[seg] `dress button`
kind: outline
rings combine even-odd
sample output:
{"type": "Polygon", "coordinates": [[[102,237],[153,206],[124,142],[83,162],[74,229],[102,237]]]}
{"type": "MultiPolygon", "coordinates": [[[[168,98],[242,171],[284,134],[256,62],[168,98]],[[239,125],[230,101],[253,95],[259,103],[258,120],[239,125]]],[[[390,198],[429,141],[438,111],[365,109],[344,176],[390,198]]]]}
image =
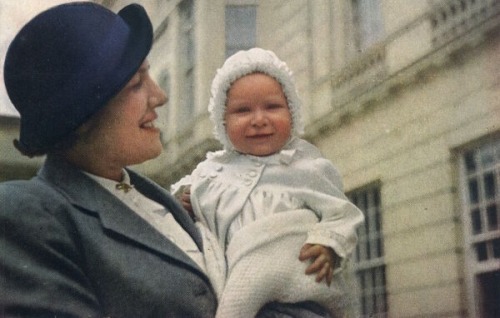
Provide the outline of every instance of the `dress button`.
{"type": "Polygon", "coordinates": [[[215,168],[215,170],[219,172],[223,170],[223,166],[221,165],[217,165],[215,168]]]}
{"type": "Polygon", "coordinates": [[[246,183],[244,184],[248,186],[252,184],[252,180],[246,179],[244,183],[246,183]]]}
{"type": "Polygon", "coordinates": [[[210,178],[215,178],[217,175],[217,173],[215,172],[211,172],[210,174],[210,178]]]}
{"type": "Polygon", "coordinates": [[[255,171],[251,171],[247,174],[251,177],[253,177],[257,176],[257,173],[255,171]]]}

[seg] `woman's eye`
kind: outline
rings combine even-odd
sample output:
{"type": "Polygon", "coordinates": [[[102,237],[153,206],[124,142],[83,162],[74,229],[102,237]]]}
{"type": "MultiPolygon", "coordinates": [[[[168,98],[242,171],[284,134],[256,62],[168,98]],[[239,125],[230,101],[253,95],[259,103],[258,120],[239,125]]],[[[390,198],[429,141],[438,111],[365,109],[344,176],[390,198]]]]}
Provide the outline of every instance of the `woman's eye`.
{"type": "Polygon", "coordinates": [[[132,88],[136,90],[141,88],[143,83],[143,81],[141,80],[139,81],[132,86],[132,88]]]}
{"type": "Polygon", "coordinates": [[[138,73],[134,75],[127,85],[127,87],[128,87],[132,89],[140,88],[142,85],[143,80],[141,75],[138,73]]]}

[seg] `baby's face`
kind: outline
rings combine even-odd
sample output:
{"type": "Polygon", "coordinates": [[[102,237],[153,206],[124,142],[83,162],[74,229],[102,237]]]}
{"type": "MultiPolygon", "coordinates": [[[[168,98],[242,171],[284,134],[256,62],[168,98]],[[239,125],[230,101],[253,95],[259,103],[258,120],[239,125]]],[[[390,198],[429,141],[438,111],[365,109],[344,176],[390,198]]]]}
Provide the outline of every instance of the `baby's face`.
{"type": "Polygon", "coordinates": [[[256,156],[266,156],[278,152],[287,142],[291,136],[292,120],[285,95],[279,82],[267,75],[260,73],[253,73],[245,76],[235,81],[231,86],[228,92],[225,116],[225,125],[227,134],[234,147],[239,152],[256,156]]]}

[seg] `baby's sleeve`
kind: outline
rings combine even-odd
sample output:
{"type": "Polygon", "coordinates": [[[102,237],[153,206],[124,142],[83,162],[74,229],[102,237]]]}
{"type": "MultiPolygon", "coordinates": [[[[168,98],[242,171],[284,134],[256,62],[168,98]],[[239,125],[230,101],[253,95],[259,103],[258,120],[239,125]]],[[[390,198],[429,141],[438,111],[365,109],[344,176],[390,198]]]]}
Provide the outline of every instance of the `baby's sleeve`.
{"type": "Polygon", "coordinates": [[[356,228],[364,222],[364,218],[363,214],[355,205],[350,202],[343,192],[343,186],[340,174],[329,160],[322,158],[318,158],[312,162],[311,168],[313,172],[314,177],[309,184],[310,189],[305,190],[305,198],[306,205],[316,213],[320,221],[313,228],[308,234],[307,243],[324,245],[333,248],[340,257],[345,258],[349,256],[353,251],[357,243],[356,228]]]}
{"type": "Polygon", "coordinates": [[[170,186],[170,192],[175,196],[181,193],[185,187],[190,186],[198,180],[195,176],[200,174],[200,172],[208,170],[212,167],[213,161],[222,156],[224,152],[220,151],[215,152],[208,152],[206,155],[206,159],[198,164],[194,170],[190,174],[183,177],[179,180],[170,186]]]}
{"type": "Polygon", "coordinates": [[[178,181],[170,186],[170,190],[171,194],[177,197],[183,190],[186,186],[190,186],[192,183],[192,175],[186,175],[178,181]]]}

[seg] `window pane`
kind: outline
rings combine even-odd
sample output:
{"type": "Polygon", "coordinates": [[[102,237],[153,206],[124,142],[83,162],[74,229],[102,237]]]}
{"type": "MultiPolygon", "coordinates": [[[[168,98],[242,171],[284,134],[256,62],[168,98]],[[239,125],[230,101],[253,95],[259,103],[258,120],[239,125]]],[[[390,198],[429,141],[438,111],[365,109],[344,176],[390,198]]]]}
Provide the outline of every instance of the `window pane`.
{"type": "Polygon", "coordinates": [[[481,214],[479,209],[477,209],[471,212],[471,216],[472,228],[473,234],[476,234],[481,233],[482,229],[481,214]]]}
{"type": "Polygon", "coordinates": [[[470,173],[475,171],[476,169],[476,165],[474,159],[474,153],[473,152],[469,152],[464,155],[466,170],[470,173]]]}
{"type": "Polygon", "coordinates": [[[364,313],[368,312],[367,299],[367,298],[364,294],[361,298],[361,310],[362,308],[361,312],[364,313]]]}
{"type": "Polygon", "coordinates": [[[367,260],[373,258],[373,255],[371,253],[371,244],[370,240],[366,240],[366,257],[365,259],[367,260]]]}
{"type": "Polygon", "coordinates": [[[469,181],[469,195],[470,203],[475,204],[479,202],[479,196],[478,183],[476,179],[473,179],[469,181]]]}
{"type": "Polygon", "coordinates": [[[379,257],[382,257],[384,254],[383,246],[382,241],[383,240],[380,237],[377,239],[377,243],[378,255],[375,256],[379,257]]]}
{"type": "Polygon", "coordinates": [[[496,190],[495,177],[493,173],[488,173],[484,176],[484,180],[485,198],[488,199],[493,199],[495,196],[496,190]]]}
{"type": "Polygon", "coordinates": [[[490,230],[494,230],[498,229],[498,214],[496,205],[495,204],[487,207],[487,211],[488,229],[490,230]]]}
{"type": "Polygon", "coordinates": [[[193,0],[183,0],[179,5],[180,26],[179,31],[179,49],[181,53],[179,63],[179,83],[182,94],[180,102],[181,106],[177,114],[177,130],[181,131],[185,130],[187,126],[184,124],[192,119],[195,111],[195,93],[194,84],[195,63],[194,59],[195,53],[194,26],[193,20],[194,4],[193,0]]]}
{"type": "Polygon", "coordinates": [[[499,139],[496,143],[495,148],[494,146],[496,154],[496,160],[495,158],[496,163],[500,162],[500,141],[499,139]]]}
{"type": "Polygon", "coordinates": [[[382,39],[383,33],[383,21],[380,0],[352,0],[354,17],[353,18],[356,29],[356,42],[359,50],[364,50],[382,39]]]}
{"type": "Polygon", "coordinates": [[[493,257],[496,258],[500,258],[500,238],[496,239],[495,238],[492,242],[493,252],[493,257]]]}
{"type": "Polygon", "coordinates": [[[480,286],[480,294],[484,295],[484,299],[480,302],[481,310],[481,317],[493,318],[500,317],[500,272],[499,270],[479,275],[478,281],[480,286]]]}
{"type": "Polygon", "coordinates": [[[229,56],[240,50],[248,49],[254,47],[256,43],[256,6],[226,6],[225,14],[226,42],[226,56],[229,56]]]}
{"type": "Polygon", "coordinates": [[[487,252],[487,246],[485,242],[480,243],[476,244],[476,256],[478,261],[483,261],[487,260],[488,257],[487,252]]]}
{"type": "Polygon", "coordinates": [[[375,226],[376,228],[375,227],[376,232],[380,232],[381,228],[380,212],[377,210],[375,210],[374,213],[375,213],[374,218],[375,226]]]}
{"type": "Polygon", "coordinates": [[[481,152],[481,162],[482,166],[486,168],[490,167],[494,164],[495,160],[495,156],[494,149],[493,145],[490,147],[484,147],[481,152]]]}

